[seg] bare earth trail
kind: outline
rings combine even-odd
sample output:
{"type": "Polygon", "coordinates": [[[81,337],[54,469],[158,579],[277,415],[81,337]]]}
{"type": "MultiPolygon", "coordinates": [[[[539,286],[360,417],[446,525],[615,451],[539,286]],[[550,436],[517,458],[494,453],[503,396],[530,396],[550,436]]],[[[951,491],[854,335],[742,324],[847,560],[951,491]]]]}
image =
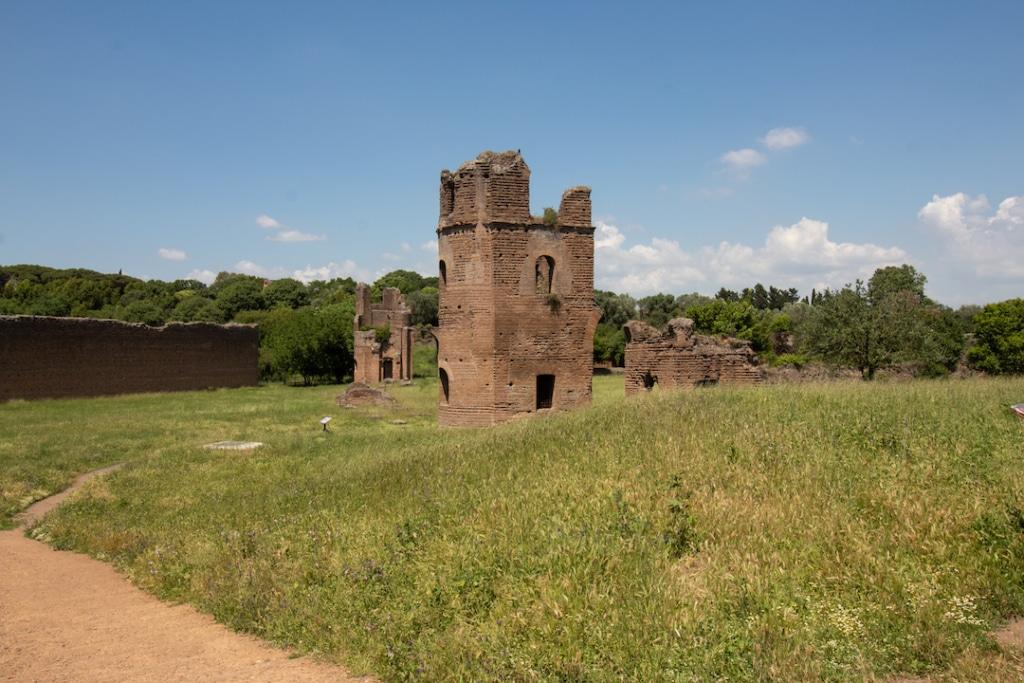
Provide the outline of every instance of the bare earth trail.
{"type": "MultiPolygon", "coordinates": [[[[156,681],[369,682],[369,678],[355,678],[341,668],[296,657],[257,639],[231,631],[187,605],[169,605],[131,585],[110,566],[78,553],[58,551],[24,536],[21,529],[0,531],[0,681],[73,681],[77,682],[156,681]]],[[[19,519],[23,527],[32,524],[90,478],[112,471],[117,466],[82,475],[67,491],[32,505],[19,519]]]]}

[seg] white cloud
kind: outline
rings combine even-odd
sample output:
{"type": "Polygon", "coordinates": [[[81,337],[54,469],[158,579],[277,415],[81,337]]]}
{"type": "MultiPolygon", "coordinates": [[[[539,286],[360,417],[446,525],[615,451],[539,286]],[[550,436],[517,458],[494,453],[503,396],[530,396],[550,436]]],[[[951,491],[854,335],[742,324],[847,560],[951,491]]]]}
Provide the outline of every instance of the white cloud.
{"type": "Polygon", "coordinates": [[[345,260],[340,263],[331,262],[323,266],[307,266],[292,273],[291,277],[306,283],[316,280],[328,280],[341,277],[350,277],[358,281],[367,281],[371,278],[369,271],[361,268],[352,260],[345,260]]]}
{"type": "Polygon", "coordinates": [[[295,243],[300,242],[322,241],[326,240],[326,235],[315,235],[292,229],[284,229],[272,235],[267,236],[267,241],[295,243]]]}
{"type": "Polygon", "coordinates": [[[287,243],[296,243],[318,241],[323,241],[327,239],[325,235],[317,235],[300,231],[285,225],[277,220],[266,214],[261,214],[256,219],[256,223],[263,229],[276,231],[275,233],[266,237],[268,241],[287,243]]]}
{"type": "Polygon", "coordinates": [[[943,240],[950,261],[982,278],[1024,278],[1024,196],[1012,196],[1004,199],[990,216],[990,204],[985,194],[973,197],[962,192],[947,196],[936,195],[917,213],[922,222],[943,240]]]}
{"type": "Polygon", "coordinates": [[[430,240],[420,245],[420,249],[423,251],[437,254],[438,244],[437,240],[430,240]]]}
{"type": "Polygon", "coordinates": [[[340,277],[351,277],[359,281],[368,281],[371,277],[370,271],[359,267],[353,260],[345,260],[340,263],[332,262],[319,266],[308,265],[303,268],[291,270],[278,266],[267,267],[248,260],[240,260],[230,269],[234,272],[270,279],[293,278],[302,282],[307,283],[316,280],[328,280],[340,277]]]}
{"type": "Polygon", "coordinates": [[[273,218],[266,214],[261,214],[256,219],[257,224],[264,229],[279,229],[285,227],[273,218]]]}
{"type": "Polygon", "coordinates": [[[286,269],[279,267],[266,267],[248,260],[240,260],[231,268],[231,272],[251,275],[268,279],[277,279],[290,276],[286,269]]]}
{"type": "Polygon", "coordinates": [[[735,288],[749,286],[757,282],[787,287],[794,286],[802,291],[828,286],[837,287],[858,278],[867,278],[879,267],[899,264],[908,261],[907,252],[897,247],[883,247],[868,243],[844,243],[832,241],[828,236],[829,226],[825,222],[804,218],[792,225],[772,227],[762,247],[727,242],[685,250],[674,240],[654,238],[647,244],[626,245],[626,238],[616,226],[602,221],[596,222],[595,243],[596,272],[599,288],[642,295],[662,291],[678,293],[695,290],[711,292],[722,286],[735,288]]]}
{"type": "Polygon", "coordinates": [[[165,260],[176,261],[183,261],[187,259],[187,255],[185,251],[173,248],[160,248],[158,251],[158,255],[165,260]]]}
{"type": "Polygon", "coordinates": [[[802,145],[809,141],[810,137],[806,130],[802,128],[782,127],[769,130],[760,141],[767,148],[773,150],[778,150],[785,149],[802,145]]]}
{"type": "Polygon", "coordinates": [[[760,152],[751,148],[742,148],[744,149],[731,150],[722,155],[720,161],[736,171],[745,171],[765,163],[767,158],[760,152]]]}
{"type": "Polygon", "coordinates": [[[208,285],[213,283],[216,278],[217,273],[210,270],[202,269],[194,269],[185,276],[186,279],[191,279],[200,281],[208,285]]]}

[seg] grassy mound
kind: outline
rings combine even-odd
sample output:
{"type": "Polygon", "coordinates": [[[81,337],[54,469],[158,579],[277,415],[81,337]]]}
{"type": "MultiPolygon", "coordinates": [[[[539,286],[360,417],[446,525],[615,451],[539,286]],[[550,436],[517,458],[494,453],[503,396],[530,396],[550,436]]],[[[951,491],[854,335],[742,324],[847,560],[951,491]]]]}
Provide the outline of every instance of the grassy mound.
{"type": "Polygon", "coordinates": [[[434,384],[394,389],[400,408],[340,411],[330,404],[335,390],[274,387],[173,396],[48,402],[0,407],[0,425],[18,432],[40,413],[59,423],[87,411],[92,419],[62,445],[68,459],[101,448],[107,436],[130,465],[61,508],[36,532],[61,547],[77,548],[114,562],[137,582],[164,597],[191,602],[232,626],[393,680],[845,680],[945,668],[962,653],[994,648],[984,633],[1004,617],[1024,613],[1024,430],[1005,408],[1024,394],[1024,380],[990,380],[702,390],[623,400],[620,377],[600,377],[592,409],[480,430],[441,430],[433,424],[434,384]],[[206,452],[196,446],[220,438],[256,439],[268,444],[254,453],[206,452]],[[130,444],[103,418],[146,416],[151,433],[130,444]],[[333,433],[318,432],[317,417],[334,413],[333,433]]]}

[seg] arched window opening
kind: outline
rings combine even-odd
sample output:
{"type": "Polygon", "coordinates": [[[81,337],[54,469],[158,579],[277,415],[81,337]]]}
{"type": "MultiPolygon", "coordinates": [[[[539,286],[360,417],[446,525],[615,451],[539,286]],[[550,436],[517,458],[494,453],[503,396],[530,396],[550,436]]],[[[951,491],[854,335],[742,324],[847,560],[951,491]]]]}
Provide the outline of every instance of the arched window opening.
{"type": "Polygon", "coordinates": [[[538,257],[535,266],[535,274],[536,292],[539,294],[550,294],[552,290],[555,264],[553,257],[545,255],[538,257]]]}
{"type": "Polygon", "coordinates": [[[439,375],[443,398],[443,402],[446,406],[449,401],[449,378],[445,369],[439,368],[439,375]]]}
{"type": "Polygon", "coordinates": [[[446,264],[444,260],[440,260],[439,262],[440,284],[443,286],[447,284],[446,264]]]}
{"type": "Polygon", "coordinates": [[[654,389],[657,384],[657,377],[653,375],[649,371],[644,374],[642,378],[643,384],[645,390],[650,391],[654,389]]]}

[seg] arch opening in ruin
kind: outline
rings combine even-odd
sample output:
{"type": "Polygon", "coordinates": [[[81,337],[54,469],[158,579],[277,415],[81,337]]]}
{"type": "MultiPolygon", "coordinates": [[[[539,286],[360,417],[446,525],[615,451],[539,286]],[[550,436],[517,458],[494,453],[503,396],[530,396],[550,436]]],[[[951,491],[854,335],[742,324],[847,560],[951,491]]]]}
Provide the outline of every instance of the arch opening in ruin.
{"type": "Polygon", "coordinates": [[[539,294],[551,294],[552,288],[555,265],[554,259],[551,256],[543,255],[536,260],[535,269],[535,278],[536,292],[539,294]]]}

